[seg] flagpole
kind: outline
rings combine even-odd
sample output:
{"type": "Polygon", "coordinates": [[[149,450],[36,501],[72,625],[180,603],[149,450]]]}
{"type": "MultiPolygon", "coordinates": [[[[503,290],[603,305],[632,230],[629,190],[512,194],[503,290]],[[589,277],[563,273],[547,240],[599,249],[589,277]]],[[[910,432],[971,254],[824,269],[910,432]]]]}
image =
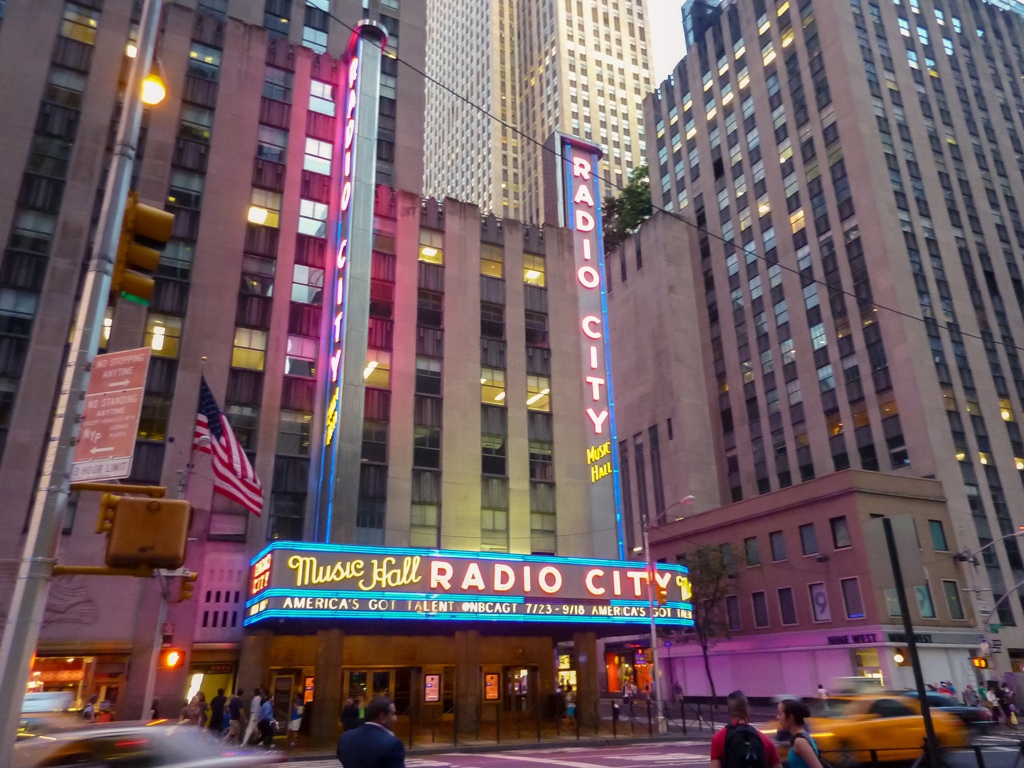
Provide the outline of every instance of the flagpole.
{"type": "MultiPolygon", "coordinates": [[[[191,439],[189,443],[190,448],[188,462],[181,482],[179,486],[179,498],[187,499],[190,480],[194,470],[195,464],[195,446],[194,439],[191,439]]],[[[200,373],[202,382],[205,375],[205,369],[207,361],[207,356],[202,356],[200,373]]],[[[196,410],[198,411],[198,402],[199,398],[197,396],[197,406],[196,410]]]]}

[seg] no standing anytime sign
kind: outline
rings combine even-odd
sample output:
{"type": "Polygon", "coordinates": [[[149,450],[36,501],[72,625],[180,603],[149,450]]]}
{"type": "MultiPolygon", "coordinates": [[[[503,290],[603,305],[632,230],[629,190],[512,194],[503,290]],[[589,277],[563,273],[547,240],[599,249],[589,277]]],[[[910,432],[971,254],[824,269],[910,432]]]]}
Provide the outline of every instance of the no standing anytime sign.
{"type": "Polygon", "coordinates": [[[84,405],[83,418],[74,454],[70,482],[88,482],[126,478],[130,473],[151,349],[145,347],[97,356],[94,361],[84,405]]]}

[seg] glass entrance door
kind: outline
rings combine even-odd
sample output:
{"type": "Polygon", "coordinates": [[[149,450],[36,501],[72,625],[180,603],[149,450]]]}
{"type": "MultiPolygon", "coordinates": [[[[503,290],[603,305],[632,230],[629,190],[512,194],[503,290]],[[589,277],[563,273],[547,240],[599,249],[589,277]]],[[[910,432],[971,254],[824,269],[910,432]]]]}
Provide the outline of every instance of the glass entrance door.
{"type": "Polygon", "coordinates": [[[374,696],[387,696],[394,699],[394,670],[346,670],[345,675],[345,697],[356,701],[362,699],[361,706],[365,707],[374,696]]]}

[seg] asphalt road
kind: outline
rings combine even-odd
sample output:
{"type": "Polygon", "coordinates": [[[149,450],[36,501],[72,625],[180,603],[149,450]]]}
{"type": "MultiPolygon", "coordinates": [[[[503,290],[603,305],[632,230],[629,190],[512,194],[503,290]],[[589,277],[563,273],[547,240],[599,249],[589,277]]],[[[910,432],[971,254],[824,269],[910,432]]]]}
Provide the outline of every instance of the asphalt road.
{"type": "MultiPolygon", "coordinates": [[[[552,745],[550,749],[511,750],[499,752],[477,753],[450,753],[421,758],[407,758],[406,768],[537,768],[542,765],[551,768],[706,768],[709,762],[707,741],[682,741],[615,746],[565,747],[552,745]]],[[[979,766],[975,753],[971,751],[944,753],[944,760],[949,768],[1024,768],[1019,742],[1024,736],[1023,729],[1020,736],[998,734],[980,738],[979,745],[982,749],[983,765],[979,766]]],[[[333,759],[295,761],[296,768],[339,768],[339,763],[333,759]]]]}

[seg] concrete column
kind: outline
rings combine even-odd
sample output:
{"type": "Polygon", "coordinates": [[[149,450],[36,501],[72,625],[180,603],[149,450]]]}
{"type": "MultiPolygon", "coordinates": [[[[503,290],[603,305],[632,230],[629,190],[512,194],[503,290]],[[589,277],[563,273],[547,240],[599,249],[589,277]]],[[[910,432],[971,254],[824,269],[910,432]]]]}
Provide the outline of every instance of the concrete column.
{"type": "Polygon", "coordinates": [[[315,672],[313,709],[311,733],[314,743],[326,745],[335,743],[338,737],[338,729],[341,706],[344,633],[339,628],[320,629],[317,634],[317,650],[315,672]]]}
{"type": "Polygon", "coordinates": [[[599,702],[598,665],[597,641],[595,632],[575,632],[573,638],[577,677],[577,687],[576,714],[582,728],[594,728],[600,723],[598,710],[599,702]]]}
{"type": "MultiPolygon", "coordinates": [[[[123,693],[119,698],[116,714],[118,719],[127,720],[148,719],[151,702],[145,701],[147,681],[153,661],[154,648],[161,596],[159,579],[136,579],[138,592],[134,626],[132,634],[132,650],[123,693]]],[[[181,701],[175,700],[168,703],[167,711],[177,715],[182,705],[181,701]]],[[[136,584],[125,584],[126,579],[117,579],[115,587],[127,591],[136,584]]],[[[106,581],[114,581],[109,577],[100,577],[106,581]]]]}
{"type": "Polygon", "coordinates": [[[456,671],[456,700],[457,720],[460,732],[475,731],[478,722],[481,693],[480,669],[481,661],[479,632],[475,630],[456,631],[455,638],[457,662],[456,671]]]}
{"type": "Polygon", "coordinates": [[[273,633],[269,628],[259,627],[243,633],[238,669],[236,689],[244,689],[245,693],[244,699],[247,703],[257,685],[269,685],[267,664],[273,633]]]}

